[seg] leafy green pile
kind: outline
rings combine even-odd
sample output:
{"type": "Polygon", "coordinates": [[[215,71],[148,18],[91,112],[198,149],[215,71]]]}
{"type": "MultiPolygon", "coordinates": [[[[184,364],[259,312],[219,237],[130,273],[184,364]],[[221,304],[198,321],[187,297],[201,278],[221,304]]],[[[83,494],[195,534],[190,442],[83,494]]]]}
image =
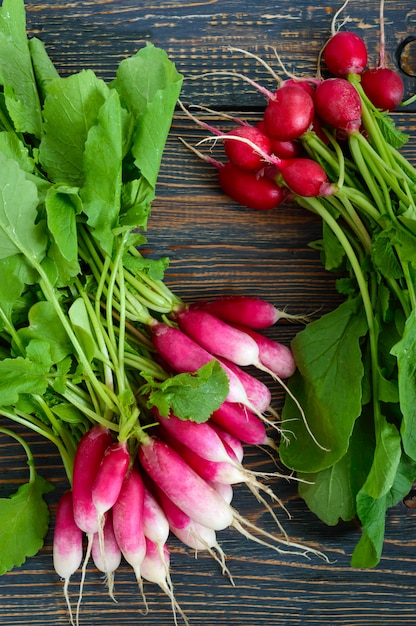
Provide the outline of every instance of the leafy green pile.
{"type": "MultiPolygon", "coordinates": [[[[162,282],[167,259],[145,259],[137,248],[146,241],[144,237],[165,142],[183,79],[162,49],[149,45],[120,63],[114,80],[108,85],[88,69],[64,78],[59,76],[39,39],[27,39],[24,0],[4,0],[0,12],[0,275],[0,412],[9,424],[18,423],[56,444],[70,482],[76,445],[92,424],[100,423],[109,428],[120,441],[138,437],[147,424],[146,405],[140,391],[148,393],[164,412],[179,395],[180,417],[205,416],[219,406],[229,391],[222,369],[211,363],[192,376],[170,377],[155,360],[145,327],[155,318],[162,318],[180,301],[162,282]]],[[[15,438],[24,446],[30,468],[29,482],[10,498],[0,498],[0,575],[40,550],[50,517],[43,496],[51,487],[36,473],[32,453],[19,434],[5,427],[0,432],[15,438]]]]}
{"type": "Polygon", "coordinates": [[[312,243],[320,252],[325,268],[342,276],[335,284],[345,300],[335,310],[310,323],[294,338],[292,346],[298,370],[290,381],[290,388],[304,410],[304,416],[288,395],[285,402],[282,428],[288,432],[288,444],[281,447],[280,454],[285,465],[295,470],[301,480],[299,491],[310,509],[329,526],[358,517],[364,530],[352,556],[352,566],[373,568],[380,560],[384,538],[386,511],[407,495],[416,477],[416,170],[398,150],[408,139],[395,126],[390,115],[381,112],[372,105],[361,88],[359,75],[349,76],[361,96],[363,133],[355,133],[346,141],[339,141],[335,134],[328,134],[329,142],[325,143],[312,132],[304,135],[303,142],[308,154],[321,164],[331,179],[339,184],[339,192],[328,198],[296,198],[297,203],[321,217],[323,226],[322,240],[312,243]]]}

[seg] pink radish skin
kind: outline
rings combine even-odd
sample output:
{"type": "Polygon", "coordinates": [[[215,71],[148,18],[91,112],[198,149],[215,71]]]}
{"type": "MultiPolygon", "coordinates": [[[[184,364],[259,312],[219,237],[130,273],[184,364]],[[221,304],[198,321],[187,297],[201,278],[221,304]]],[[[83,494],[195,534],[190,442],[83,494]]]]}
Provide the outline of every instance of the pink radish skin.
{"type": "Polygon", "coordinates": [[[221,362],[227,366],[238,378],[243,386],[249,402],[244,404],[249,407],[253,410],[259,413],[264,413],[270,408],[271,402],[271,393],[269,388],[259,379],[253,376],[241,368],[230,362],[221,359],[221,362]]]}
{"type": "Polygon", "coordinates": [[[333,35],[326,45],[324,51],[324,60],[327,67],[332,74],[337,77],[346,77],[350,74],[362,74],[366,67],[368,58],[367,48],[365,43],[362,38],[352,32],[346,31],[340,31],[333,35]]]}
{"type": "Polygon", "coordinates": [[[384,111],[395,111],[402,101],[404,96],[404,84],[400,75],[392,69],[384,67],[380,67],[367,70],[361,75],[361,85],[365,93],[374,106],[384,111]]]}
{"type": "Polygon", "coordinates": [[[261,364],[280,378],[288,378],[292,376],[296,370],[296,364],[291,349],[283,344],[269,338],[264,335],[244,326],[236,325],[239,330],[248,334],[257,344],[259,351],[259,359],[261,364]]]}
{"type": "Polygon", "coordinates": [[[221,530],[231,525],[234,519],[233,511],[223,500],[186,462],[178,453],[165,443],[155,438],[149,438],[140,445],[138,454],[140,462],[147,473],[160,489],[182,510],[194,520],[215,530],[221,530]]]}
{"type": "Polygon", "coordinates": [[[174,314],[173,318],[178,324],[180,329],[200,345],[212,354],[225,358],[238,365],[245,366],[252,365],[258,361],[259,353],[257,343],[247,334],[232,326],[206,311],[190,308],[187,308],[174,314]]]}
{"type": "Polygon", "coordinates": [[[355,87],[344,78],[330,78],[323,81],[317,86],[315,96],[315,103],[317,113],[321,119],[335,129],[350,134],[359,130],[361,125],[362,106],[360,97],[355,87]]]}
{"type": "MultiPolygon", "coordinates": [[[[303,149],[301,143],[295,140],[285,141],[281,141],[276,139],[270,138],[270,153],[275,156],[284,159],[293,158],[301,156],[303,149]]],[[[263,119],[255,125],[262,133],[266,133],[265,125],[263,119]]]]}
{"type": "MultiPolygon", "coordinates": [[[[178,373],[193,372],[214,359],[214,356],[203,348],[179,329],[171,327],[163,323],[155,322],[151,328],[153,345],[165,361],[178,373]]],[[[229,384],[229,393],[227,397],[228,401],[239,401],[245,404],[249,402],[248,401],[244,388],[238,378],[227,366],[222,363],[220,364],[227,375],[229,384]]]]}
{"type": "Polygon", "coordinates": [[[267,435],[266,428],[264,422],[253,413],[248,410],[243,405],[225,402],[212,414],[210,419],[229,432],[246,444],[255,445],[270,445],[271,441],[267,435]]]}
{"type": "Polygon", "coordinates": [[[254,297],[242,295],[228,295],[209,301],[198,301],[189,305],[193,308],[201,308],[207,311],[225,321],[231,323],[240,324],[253,329],[264,329],[274,325],[280,319],[285,318],[285,314],[270,303],[262,299],[254,297]]]}
{"type": "Polygon", "coordinates": [[[83,554],[83,533],[75,522],[73,511],[73,496],[72,491],[68,490],[62,495],[59,501],[55,521],[53,544],[53,561],[55,570],[59,577],[68,582],[71,575],[75,573],[80,566],[83,554]]]}
{"type": "Polygon", "coordinates": [[[139,583],[141,582],[141,565],[145,555],[146,545],[143,527],[144,491],[144,485],[142,479],[138,470],[133,466],[126,474],[119,496],[113,507],[113,526],[116,539],[122,553],[125,559],[132,567],[139,583]]]}
{"type": "Polygon", "coordinates": [[[288,190],[262,175],[261,171],[257,172],[243,170],[229,161],[224,164],[217,164],[218,180],[220,186],[225,195],[240,205],[255,210],[271,210],[276,208],[284,202],[288,196],[288,190]]]}
{"type": "Polygon", "coordinates": [[[121,552],[114,533],[112,518],[112,512],[109,511],[106,518],[103,530],[103,544],[104,552],[102,553],[100,542],[99,533],[94,534],[91,553],[95,566],[101,571],[108,574],[116,571],[121,562],[121,552]]]}
{"type": "Polygon", "coordinates": [[[278,89],[275,93],[273,98],[269,100],[263,115],[266,131],[269,136],[282,141],[294,140],[300,138],[309,128],[312,122],[314,115],[314,102],[312,98],[305,89],[295,85],[288,85],[278,89]]]}
{"type": "Polygon", "coordinates": [[[213,481],[208,481],[211,486],[215,489],[228,504],[231,504],[233,497],[234,493],[232,485],[213,481]]]}
{"type": "Polygon", "coordinates": [[[171,532],[187,546],[197,550],[204,550],[216,546],[217,542],[215,530],[208,528],[194,520],[181,509],[175,503],[170,500],[162,490],[158,490],[158,494],[160,498],[161,505],[168,519],[171,532]]]}
{"type": "Polygon", "coordinates": [[[168,419],[161,416],[157,409],[153,408],[152,410],[159,422],[162,432],[165,430],[192,450],[204,458],[211,461],[229,461],[229,456],[225,448],[222,440],[214,429],[208,422],[198,423],[187,420],[181,420],[172,414],[168,419]]]}
{"type": "Polygon", "coordinates": [[[129,466],[130,458],[127,442],[116,442],[109,446],[105,451],[96,475],[92,489],[92,500],[100,516],[103,516],[113,506],[117,499],[125,476],[129,466]]]}
{"type": "Polygon", "coordinates": [[[74,513],[74,518],[79,528],[84,532],[88,534],[93,534],[99,530],[99,518],[97,510],[93,502],[92,495],[92,489],[98,469],[108,446],[113,442],[109,430],[97,424],[91,428],[81,439],[78,445],[74,461],[72,485],[74,513]]]}
{"type": "MultiPolygon", "coordinates": [[[[319,163],[311,159],[304,157],[284,160],[275,168],[276,174],[272,177],[278,185],[281,177],[292,192],[303,197],[319,197],[333,195],[338,189],[336,185],[329,182],[325,171],[319,163]]],[[[273,168],[269,168],[268,175],[273,172],[273,168]]]]}
{"type": "Polygon", "coordinates": [[[231,459],[231,461],[237,461],[238,463],[242,463],[244,456],[244,448],[241,441],[236,437],[232,434],[210,419],[209,424],[211,428],[215,431],[220,439],[221,439],[226,450],[229,458],[223,460],[228,461],[231,459]]]}
{"type": "Polygon", "coordinates": [[[167,433],[163,433],[164,439],[172,449],[174,449],[186,462],[202,479],[210,484],[214,482],[231,485],[246,482],[247,476],[242,466],[237,463],[227,462],[214,462],[204,459],[179,441],[167,433]]]}

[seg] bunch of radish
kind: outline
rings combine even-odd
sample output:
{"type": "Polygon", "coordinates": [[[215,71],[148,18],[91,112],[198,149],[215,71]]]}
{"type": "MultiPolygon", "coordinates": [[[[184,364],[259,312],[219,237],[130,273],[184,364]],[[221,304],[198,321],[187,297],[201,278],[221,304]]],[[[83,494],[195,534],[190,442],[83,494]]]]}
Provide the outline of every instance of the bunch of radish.
{"type": "Polygon", "coordinates": [[[188,620],[175,599],[169,564],[170,558],[168,539],[170,534],[195,551],[208,551],[218,562],[223,573],[233,580],[217,537],[219,531],[232,527],[247,537],[280,553],[319,553],[290,541],[268,499],[283,506],[272,489],[259,479],[278,475],[250,471],[243,465],[244,445],[254,445],[277,450],[277,444],[268,432],[268,426],[280,431],[271,404],[270,387],[244,368],[251,366],[268,373],[282,384],[295,370],[293,355],[288,347],[267,337],[262,331],[289,315],[262,299],[245,296],[225,296],[209,301],[197,301],[188,305],[178,303],[164,321],[154,319],[149,328],[150,337],[159,363],[173,375],[196,370],[212,360],[218,361],[227,377],[230,394],[206,422],[179,419],[171,411],[165,418],[155,405],[148,404],[148,422],[137,422],[134,431],[126,440],[100,424],[93,425],[80,440],[75,455],[71,487],[61,498],[56,517],[54,536],[54,567],[64,582],[64,591],[72,624],[78,622],[87,564],[91,556],[96,568],[105,574],[110,596],[114,599],[114,575],[123,558],[133,568],[146,606],[143,581],[155,583],[171,598],[175,621],[180,614],[185,624],[188,620]],[[277,525],[277,534],[273,535],[255,526],[231,506],[234,488],[239,484],[246,485],[271,514],[277,525]],[[68,591],[69,579],[82,565],[82,575],[76,617],[72,612],[68,591]],[[85,556],[83,552],[84,536],[88,540],[85,556]]]}
{"type": "Polygon", "coordinates": [[[320,69],[315,76],[297,78],[292,75],[280,76],[260,57],[238,48],[230,48],[255,58],[269,69],[279,86],[272,91],[243,75],[233,73],[262,93],[267,101],[261,120],[254,124],[225,114],[223,118],[232,123],[231,129],[223,131],[197,118],[181,104],[183,110],[200,126],[210,132],[211,136],[204,138],[199,144],[222,141],[225,160],[220,161],[183,142],[194,152],[217,169],[219,185],[226,195],[239,204],[257,210],[271,210],[290,199],[336,196],[341,193],[344,181],[340,171],[346,166],[332,163],[326,168],[324,147],[316,144],[333,145],[334,139],[341,144],[358,143],[358,137],[368,132],[365,126],[363,103],[383,112],[393,111],[403,103],[404,85],[401,76],[393,69],[386,66],[383,31],[381,35],[379,62],[376,67],[368,67],[368,52],[364,40],[354,32],[335,29],[336,19],[335,15],[332,35],[322,51],[327,75],[323,77],[320,69]]]}

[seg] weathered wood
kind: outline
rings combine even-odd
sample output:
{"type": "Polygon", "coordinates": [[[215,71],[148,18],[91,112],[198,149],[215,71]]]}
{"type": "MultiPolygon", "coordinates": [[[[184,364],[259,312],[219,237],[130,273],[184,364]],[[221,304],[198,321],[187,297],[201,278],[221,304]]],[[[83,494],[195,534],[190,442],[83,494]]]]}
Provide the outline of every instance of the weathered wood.
{"type": "MultiPolygon", "coordinates": [[[[316,519],[297,496],[295,484],[279,479],[269,482],[292,516],[292,520],[275,508],[291,539],[323,551],[330,560],[279,555],[271,549],[240,537],[235,530],[222,531],[218,537],[236,586],[232,586],[211,557],[201,552],[196,560],[192,552],[171,539],[172,573],[176,596],[193,626],[267,626],[313,625],[368,626],[414,625],[414,599],[416,511],[401,504],[388,512],[385,550],[380,565],[372,571],[353,570],[348,563],[361,531],[352,523],[329,528],[316,519]]],[[[318,6],[281,0],[276,3],[208,0],[197,3],[100,0],[93,2],[48,1],[27,3],[29,32],[42,38],[63,76],[90,66],[101,78],[112,79],[118,62],[148,41],[164,47],[186,77],[183,100],[257,119],[265,101],[242,81],[197,76],[211,68],[244,71],[256,80],[272,84],[265,68],[240,55],[226,51],[229,44],[257,52],[277,67],[273,53],[264,47],[274,44],[290,71],[314,73],[317,54],[328,35],[331,20],[339,5],[334,0],[318,6]]],[[[191,154],[178,140],[179,135],[194,144],[205,134],[180,112],[176,114],[164,156],[146,244],[148,255],[171,258],[166,280],[173,290],[187,301],[225,293],[247,293],[264,297],[294,313],[317,315],[334,307],[339,300],[332,277],[323,270],[318,255],[307,244],[321,235],[318,219],[290,204],[269,212],[254,212],[235,205],[219,192],[215,170],[191,154]]],[[[43,550],[21,567],[0,577],[0,623],[6,626],[30,623],[41,626],[69,623],[61,585],[51,567],[52,525],[43,550]]],[[[142,616],[143,605],[131,569],[124,564],[116,575],[116,605],[107,597],[100,573],[89,565],[79,626],[133,625],[166,626],[173,623],[170,602],[155,585],[144,584],[150,613],[142,616]]],[[[35,452],[38,471],[56,487],[47,497],[53,518],[59,496],[68,486],[60,460],[54,448],[31,433],[24,433],[35,452]]],[[[399,43],[414,35],[416,14],[413,0],[386,2],[386,29],[389,63],[399,43]]],[[[26,478],[25,460],[19,448],[2,436],[0,495],[6,495],[26,478]]],[[[365,35],[375,60],[378,37],[378,1],[350,3],[351,27],[365,35]]],[[[274,520],[247,490],[240,487],[235,490],[235,507],[270,533],[276,531],[274,520]]],[[[394,115],[399,127],[412,135],[404,153],[416,161],[416,114],[409,111],[394,115]]],[[[275,468],[267,453],[247,448],[246,466],[265,472],[275,468]]],[[[267,332],[288,344],[298,326],[281,322],[267,332]]],[[[279,409],[283,393],[273,382],[273,405],[279,409]]],[[[78,574],[69,588],[75,603],[80,579],[78,574]]],[[[416,91],[415,77],[406,77],[407,94],[416,91]]],[[[411,69],[410,48],[406,53],[406,67],[411,69]]],[[[211,116],[215,124],[221,124],[221,117],[211,116]]]]}

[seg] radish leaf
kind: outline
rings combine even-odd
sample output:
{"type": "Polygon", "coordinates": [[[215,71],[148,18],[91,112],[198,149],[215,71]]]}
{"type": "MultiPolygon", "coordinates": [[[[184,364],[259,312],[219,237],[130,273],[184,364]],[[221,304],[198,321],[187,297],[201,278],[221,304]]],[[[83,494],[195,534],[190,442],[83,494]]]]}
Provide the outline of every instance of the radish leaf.
{"type": "Polygon", "coordinates": [[[0,534],[0,576],[13,568],[21,566],[25,561],[27,557],[34,556],[43,545],[43,541],[48,529],[49,519],[49,513],[47,505],[42,496],[54,488],[36,473],[35,476],[30,482],[23,485],[9,498],[0,498],[0,526],[2,530],[0,534]]]}

